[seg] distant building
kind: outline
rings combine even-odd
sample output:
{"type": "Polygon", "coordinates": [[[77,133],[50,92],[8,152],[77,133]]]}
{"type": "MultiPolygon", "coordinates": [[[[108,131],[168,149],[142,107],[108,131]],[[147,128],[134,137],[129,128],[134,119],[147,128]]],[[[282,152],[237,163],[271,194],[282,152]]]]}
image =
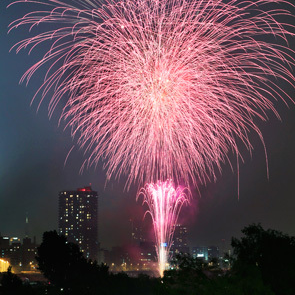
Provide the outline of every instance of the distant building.
{"type": "Polygon", "coordinates": [[[157,265],[156,258],[156,253],[155,244],[152,242],[148,242],[140,242],[140,246],[129,245],[114,247],[110,250],[112,251],[100,250],[101,256],[104,256],[104,260],[103,262],[108,264],[110,268],[110,271],[114,272],[121,271],[147,271],[155,269],[157,265]]]}
{"type": "Polygon", "coordinates": [[[22,266],[22,247],[21,240],[17,237],[12,237],[10,240],[11,244],[9,249],[10,251],[10,252],[7,256],[7,257],[9,260],[11,265],[20,266],[22,266]]]}
{"type": "Polygon", "coordinates": [[[173,238],[173,242],[171,247],[170,250],[172,256],[175,256],[173,255],[181,253],[184,254],[189,254],[189,250],[187,238],[187,227],[176,223],[173,238]]]}
{"type": "Polygon", "coordinates": [[[110,262],[110,251],[106,249],[99,248],[98,252],[98,256],[97,260],[98,264],[104,263],[109,264],[110,262]]]}
{"type": "Polygon", "coordinates": [[[219,248],[216,246],[208,246],[210,247],[204,246],[198,246],[192,248],[192,253],[193,258],[199,258],[204,260],[205,261],[209,261],[215,258],[218,259],[219,259],[219,248]]]}
{"type": "Polygon", "coordinates": [[[8,250],[10,245],[9,241],[9,237],[6,236],[2,237],[0,233],[0,258],[5,258],[5,253],[10,250],[8,250]]]}
{"type": "Polygon", "coordinates": [[[61,191],[59,194],[59,233],[65,236],[71,242],[78,244],[85,257],[93,260],[97,260],[98,248],[98,195],[96,191],[92,191],[92,187],[88,186],[89,187],[79,188],[75,191],[61,191]]]}
{"type": "Polygon", "coordinates": [[[157,256],[156,252],[156,248],[154,243],[153,242],[149,242],[145,241],[140,243],[140,262],[142,263],[146,263],[155,262],[156,260],[156,256],[157,256]]]}
{"type": "Polygon", "coordinates": [[[2,258],[9,262],[15,272],[36,270],[36,263],[35,258],[37,254],[37,249],[36,238],[32,241],[29,237],[24,238],[22,244],[20,238],[16,237],[8,238],[10,237],[0,237],[0,258],[2,258]]]}
{"type": "Polygon", "coordinates": [[[145,236],[144,238],[144,233],[143,229],[142,222],[141,222],[137,220],[130,220],[131,226],[131,234],[132,244],[135,245],[139,246],[140,244],[141,243],[146,241],[145,236]]]}
{"type": "MultiPolygon", "coordinates": [[[[10,252],[11,254],[12,250],[10,250],[10,238],[7,236],[1,236],[1,233],[0,235],[0,258],[8,259],[9,257],[10,259],[10,252]]],[[[10,260],[9,258],[9,262],[10,262],[10,260]]]]}
{"type": "Polygon", "coordinates": [[[28,237],[27,237],[23,239],[22,250],[22,265],[27,268],[31,268],[29,266],[33,264],[34,264],[35,258],[37,254],[37,249],[36,238],[34,237],[33,241],[28,237]]]}
{"type": "Polygon", "coordinates": [[[216,246],[212,246],[208,247],[208,258],[209,260],[214,259],[219,259],[220,251],[219,253],[219,248],[216,246]]]}
{"type": "Polygon", "coordinates": [[[191,253],[193,257],[193,258],[197,258],[202,259],[205,261],[208,261],[208,247],[202,246],[196,246],[198,247],[193,247],[192,249],[192,253],[191,253]]]}

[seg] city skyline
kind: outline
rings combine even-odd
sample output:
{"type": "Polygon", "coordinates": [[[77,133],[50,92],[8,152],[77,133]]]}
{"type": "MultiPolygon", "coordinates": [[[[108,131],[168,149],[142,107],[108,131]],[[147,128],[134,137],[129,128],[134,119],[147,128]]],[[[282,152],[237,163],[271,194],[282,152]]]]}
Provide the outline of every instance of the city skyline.
{"type": "MultiPolygon", "coordinates": [[[[17,55],[8,52],[11,46],[22,38],[23,30],[16,31],[6,37],[6,27],[16,17],[13,13],[17,12],[21,15],[19,8],[5,10],[8,1],[2,1],[0,18],[1,26],[1,86],[1,108],[0,125],[2,129],[1,152],[1,173],[0,194],[1,198],[0,215],[0,230],[3,234],[14,232],[17,237],[23,230],[21,223],[28,211],[34,227],[29,230],[41,240],[42,231],[57,229],[57,211],[58,191],[81,187],[91,182],[101,198],[101,215],[106,225],[101,230],[101,240],[105,240],[106,246],[125,242],[129,218],[142,218],[144,211],[135,199],[138,188],[134,186],[127,192],[124,188],[124,181],[120,182],[113,180],[105,186],[105,175],[101,164],[95,169],[85,170],[81,176],[79,171],[83,161],[83,152],[74,148],[64,166],[68,153],[75,142],[71,140],[69,130],[63,132],[63,122],[58,129],[58,109],[50,121],[48,120],[46,103],[44,103],[36,115],[37,104],[29,105],[34,92],[40,83],[41,77],[35,77],[29,87],[17,84],[28,65],[33,63],[36,57],[28,56],[26,51],[17,55]],[[109,237],[109,232],[114,232],[113,237],[109,237]]],[[[239,236],[242,228],[252,222],[261,222],[264,227],[277,229],[295,236],[295,218],[293,213],[295,205],[293,179],[292,175],[295,168],[294,158],[295,140],[295,107],[289,102],[290,109],[278,102],[278,109],[283,122],[279,122],[271,115],[268,124],[260,122],[259,125],[264,135],[268,156],[270,175],[269,181],[267,180],[265,158],[262,145],[254,135],[254,148],[253,159],[245,152],[245,164],[240,165],[240,192],[237,187],[238,180],[237,171],[232,173],[228,165],[223,166],[223,175],[219,175],[217,182],[200,187],[201,198],[195,188],[193,192],[193,200],[190,208],[184,208],[184,212],[181,216],[181,220],[189,224],[190,239],[201,244],[213,244],[224,239],[228,242],[231,236],[239,236]]],[[[294,39],[289,47],[294,48],[294,39]]]]}

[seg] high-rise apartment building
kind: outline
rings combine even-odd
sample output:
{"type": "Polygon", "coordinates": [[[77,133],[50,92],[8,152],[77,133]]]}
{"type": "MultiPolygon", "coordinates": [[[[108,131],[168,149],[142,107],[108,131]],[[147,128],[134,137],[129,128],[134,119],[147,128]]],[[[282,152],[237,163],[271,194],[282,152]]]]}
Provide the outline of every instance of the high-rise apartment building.
{"type": "Polygon", "coordinates": [[[208,248],[208,259],[210,260],[214,258],[217,259],[219,259],[220,251],[219,253],[219,248],[216,246],[211,246],[209,247],[208,248]]]}
{"type": "Polygon", "coordinates": [[[187,227],[180,224],[176,224],[175,226],[172,245],[170,249],[172,256],[179,253],[186,254],[190,253],[189,252],[189,250],[187,238],[187,227]]]}
{"type": "Polygon", "coordinates": [[[88,186],[89,187],[79,188],[75,191],[61,191],[59,194],[59,233],[65,236],[71,242],[78,244],[85,257],[93,260],[97,260],[98,248],[98,195],[96,191],[92,191],[92,187],[88,186]]]}
{"type": "Polygon", "coordinates": [[[132,219],[130,220],[131,226],[131,241],[133,245],[137,245],[138,246],[141,242],[145,242],[146,241],[143,228],[142,221],[136,220],[132,220],[132,219]]]}

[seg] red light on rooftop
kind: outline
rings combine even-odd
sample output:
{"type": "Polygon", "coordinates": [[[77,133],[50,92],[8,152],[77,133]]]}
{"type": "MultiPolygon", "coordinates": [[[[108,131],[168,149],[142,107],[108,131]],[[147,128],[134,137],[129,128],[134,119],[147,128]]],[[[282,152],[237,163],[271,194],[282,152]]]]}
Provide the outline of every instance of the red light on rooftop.
{"type": "Polygon", "coordinates": [[[78,188],[77,191],[86,192],[91,192],[92,190],[91,186],[89,186],[82,188],[78,188]]]}

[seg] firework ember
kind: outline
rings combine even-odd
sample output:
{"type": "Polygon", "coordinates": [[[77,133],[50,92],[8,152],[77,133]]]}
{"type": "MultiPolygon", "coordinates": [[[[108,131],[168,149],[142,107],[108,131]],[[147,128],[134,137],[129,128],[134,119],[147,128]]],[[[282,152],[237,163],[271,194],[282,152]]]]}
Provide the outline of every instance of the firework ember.
{"type": "Polygon", "coordinates": [[[51,114],[62,97],[67,98],[62,117],[67,120],[74,136],[78,137],[78,143],[88,154],[84,166],[95,164],[101,159],[105,160],[108,179],[112,176],[128,175],[127,184],[163,181],[171,178],[177,183],[182,178],[186,184],[204,183],[207,179],[215,179],[215,174],[224,162],[228,161],[227,154],[231,151],[240,159],[239,144],[243,144],[251,151],[252,147],[248,137],[249,130],[254,130],[263,141],[262,134],[254,122],[254,118],[267,119],[267,111],[271,110],[278,116],[273,104],[274,99],[288,97],[273,78],[294,83],[294,77],[289,69],[294,62],[293,51],[287,46],[287,37],[291,35],[291,25],[281,24],[276,20],[276,16],[292,17],[290,12],[280,9],[279,4],[287,1],[273,0],[241,1],[201,0],[196,1],[166,0],[157,1],[143,0],[106,1],[84,0],[68,1],[46,0],[44,11],[31,12],[11,24],[11,29],[19,26],[28,25],[33,33],[36,26],[44,31],[16,44],[17,51],[27,47],[33,49],[48,40],[53,44],[43,58],[26,72],[22,80],[29,80],[40,67],[49,67],[43,83],[37,93],[43,99],[50,95],[49,113],[51,114]],[[276,10],[265,11],[270,3],[277,6],[276,10]],[[52,22],[57,29],[47,30],[52,22]],[[278,39],[283,42],[275,44],[278,39]],[[41,27],[46,23],[50,25],[41,27]]]}
{"type": "Polygon", "coordinates": [[[189,193],[186,189],[180,187],[174,188],[172,181],[160,182],[147,184],[140,192],[138,197],[143,196],[143,203],[148,205],[149,210],[145,213],[150,215],[153,222],[154,231],[156,239],[156,248],[158,259],[159,270],[160,276],[162,276],[168,262],[170,247],[171,249],[173,235],[178,216],[182,206],[189,201],[188,197],[189,193]]]}

